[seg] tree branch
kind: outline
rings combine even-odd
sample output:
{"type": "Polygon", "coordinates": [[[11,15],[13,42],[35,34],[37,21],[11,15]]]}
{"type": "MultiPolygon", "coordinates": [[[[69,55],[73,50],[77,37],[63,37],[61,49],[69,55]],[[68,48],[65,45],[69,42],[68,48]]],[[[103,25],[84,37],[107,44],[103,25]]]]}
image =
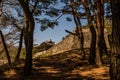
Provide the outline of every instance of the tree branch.
{"type": "Polygon", "coordinates": [[[29,14],[29,9],[28,2],[26,2],[23,0],[18,0],[20,5],[21,5],[22,8],[25,13],[29,14]]]}
{"type": "Polygon", "coordinates": [[[32,14],[34,13],[37,7],[37,5],[39,1],[37,0],[36,1],[33,7],[32,14]]]}
{"type": "Polygon", "coordinates": [[[77,34],[72,32],[68,30],[65,30],[65,32],[66,32],[73,35],[77,35],[77,34]]]}

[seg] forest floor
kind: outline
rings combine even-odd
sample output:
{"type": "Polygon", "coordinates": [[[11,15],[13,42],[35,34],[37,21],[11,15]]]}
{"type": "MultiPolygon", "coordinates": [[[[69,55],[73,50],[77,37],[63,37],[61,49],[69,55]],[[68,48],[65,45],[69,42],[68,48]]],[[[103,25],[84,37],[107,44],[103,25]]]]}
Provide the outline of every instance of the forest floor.
{"type": "Polygon", "coordinates": [[[71,50],[73,51],[69,51],[62,53],[58,54],[49,56],[44,58],[37,58],[33,60],[33,67],[31,75],[27,77],[23,77],[25,78],[23,79],[22,74],[23,72],[24,60],[21,60],[12,66],[15,66],[11,69],[7,67],[7,64],[6,67],[0,66],[0,69],[3,69],[1,70],[0,71],[0,80],[105,80],[109,80],[109,64],[105,64],[101,67],[94,66],[90,66],[87,59],[83,60],[80,60],[81,57],[79,53],[77,52],[79,51],[71,50]]]}

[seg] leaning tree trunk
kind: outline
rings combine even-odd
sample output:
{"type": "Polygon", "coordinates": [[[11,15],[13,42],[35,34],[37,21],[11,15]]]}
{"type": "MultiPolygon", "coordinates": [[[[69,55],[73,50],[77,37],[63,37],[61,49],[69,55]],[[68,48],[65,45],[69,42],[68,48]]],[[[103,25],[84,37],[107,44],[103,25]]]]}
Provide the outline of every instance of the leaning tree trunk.
{"type": "Polygon", "coordinates": [[[18,49],[17,56],[16,54],[15,61],[18,61],[20,57],[20,54],[22,47],[23,35],[23,28],[21,31],[19,44],[18,49]]]}
{"type": "Polygon", "coordinates": [[[86,1],[87,0],[82,0],[83,2],[82,3],[85,9],[88,22],[91,33],[91,39],[90,50],[89,63],[91,65],[95,65],[95,60],[96,54],[95,56],[96,52],[96,32],[94,26],[92,22],[92,18],[91,15],[90,10],[86,1]]]}
{"type": "Polygon", "coordinates": [[[77,12],[74,0],[70,0],[71,8],[72,8],[72,12],[75,24],[76,24],[76,31],[75,31],[77,35],[78,39],[80,43],[79,42],[80,46],[83,56],[82,58],[84,61],[85,57],[84,44],[84,36],[82,30],[80,19],[77,14],[77,12]]]}
{"type": "Polygon", "coordinates": [[[111,0],[112,10],[112,51],[111,55],[110,70],[110,79],[113,80],[119,80],[120,78],[120,0],[111,0]]]}
{"type": "MultiPolygon", "coordinates": [[[[4,38],[2,31],[0,29],[0,33],[3,44],[4,48],[3,52],[5,50],[8,62],[8,63],[11,68],[12,63],[11,62],[11,57],[10,57],[8,49],[6,44],[4,38]]],[[[3,0],[0,0],[0,17],[2,13],[2,5],[1,4],[3,0]]]]}
{"type": "Polygon", "coordinates": [[[9,52],[6,45],[4,38],[4,37],[1,30],[0,29],[0,33],[3,44],[5,52],[6,52],[6,54],[9,66],[11,66],[11,58],[9,54],[9,52]]]}

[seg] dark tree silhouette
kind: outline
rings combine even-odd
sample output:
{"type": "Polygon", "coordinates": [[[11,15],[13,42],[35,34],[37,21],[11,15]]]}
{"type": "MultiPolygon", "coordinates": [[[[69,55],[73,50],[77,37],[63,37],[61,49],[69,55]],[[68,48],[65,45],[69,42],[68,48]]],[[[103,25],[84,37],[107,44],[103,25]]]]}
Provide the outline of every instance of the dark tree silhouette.
{"type": "Polygon", "coordinates": [[[89,63],[91,65],[95,65],[96,64],[95,60],[96,56],[96,32],[94,27],[93,22],[92,16],[90,10],[88,6],[89,4],[88,5],[86,0],[82,0],[82,3],[85,9],[88,22],[89,27],[91,32],[91,38],[92,36],[91,41],[90,50],[89,63]]]}
{"type": "Polygon", "coordinates": [[[8,62],[8,63],[11,67],[11,60],[8,49],[7,50],[7,45],[6,45],[2,31],[0,29],[0,33],[1,37],[3,43],[4,49],[5,50],[8,62]]]}
{"type": "Polygon", "coordinates": [[[18,0],[23,10],[24,14],[24,23],[23,34],[25,43],[26,53],[26,57],[24,69],[24,76],[28,76],[31,72],[32,68],[32,55],[33,41],[33,33],[35,24],[33,16],[33,14],[30,10],[29,5],[29,0],[18,0]]]}
{"type": "Polygon", "coordinates": [[[104,4],[104,0],[95,0],[96,5],[97,9],[97,17],[96,15],[97,21],[97,41],[96,45],[97,43],[96,56],[96,65],[98,66],[102,66],[102,57],[101,59],[102,55],[102,49],[103,45],[102,47],[102,42],[104,35],[104,24],[103,26],[104,20],[103,21],[104,17],[104,10],[103,6],[104,4]]]}
{"type": "Polygon", "coordinates": [[[111,57],[110,68],[110,79],[113,80],[119,80],[120,78],[120,30],[119,32],[120,28],[120,0],[111,0],[112,12],[112,47],[111,45],[112,49],[111,57]]]}
{"type": "Polygon", "coordinates": [[[74,21],[76,25],[76,30],[75,31],[77,35],[78,39],[80,42],[80,47],[82,51],[83,56],[83,60],[85,57],[84,44],[84,38],[82,30],[82,27],[79,16],[78,15],[77,11],[74,0],[70,0],[70,4],[72,9],[72,13],[74,20],[74,21]]]}
{"type": "Polygon", "coordinates": [[[17,56],[16,54],[15,61],[18,61],[20,57],[20,53],[22,48],[23,36],[23,28],[21,31],[19,44],[18,49],[17,56]]]}

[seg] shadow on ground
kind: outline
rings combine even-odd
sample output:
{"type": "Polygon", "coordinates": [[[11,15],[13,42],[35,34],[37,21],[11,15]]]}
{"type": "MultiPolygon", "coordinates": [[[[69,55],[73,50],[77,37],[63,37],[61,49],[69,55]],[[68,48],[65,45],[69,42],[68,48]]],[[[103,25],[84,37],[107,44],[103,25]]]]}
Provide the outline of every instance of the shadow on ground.
{"type": "MultiPolygon", "coordinates": [[[[38,58],[33,60],[33,67],[32,74],[28,77],[24,78],[24,80],[97,80],[95,79],[100,80],[109,80],[109,75],[108,66],[103,66],[105,67],[98,68],[94,66],[90,66],[89,67],[87,58],[86,60],[80,60],[81,56],[79,52],[76,50],[71,50],[73,51],[69,51],[62,53],[50,56],[46,58],[42,58],[40,59],[38,58]]],[[[22,75],[23,65],[24,61],[21,61],[19,65],[17,65],[12,69],[7,70],[3,72],[2,77],[1,75],[0,80],[23,80],[22,75]]]]}

